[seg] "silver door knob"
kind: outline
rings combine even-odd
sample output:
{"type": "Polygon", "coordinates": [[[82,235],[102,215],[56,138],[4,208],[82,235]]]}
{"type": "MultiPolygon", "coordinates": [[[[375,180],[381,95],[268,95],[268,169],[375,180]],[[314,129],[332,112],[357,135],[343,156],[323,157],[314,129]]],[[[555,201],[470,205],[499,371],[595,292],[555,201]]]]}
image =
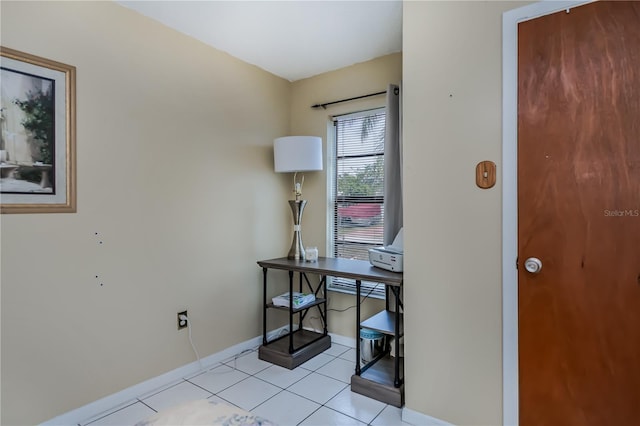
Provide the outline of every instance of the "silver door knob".
{"type": "Polygon", "coordinates": [[[540,259],[533,257],[531,257],[526,260],[524,265],[526,270],[530,273],[535,274],[539,273],[541,271],[542,267],[542,263],[540,259]]]}

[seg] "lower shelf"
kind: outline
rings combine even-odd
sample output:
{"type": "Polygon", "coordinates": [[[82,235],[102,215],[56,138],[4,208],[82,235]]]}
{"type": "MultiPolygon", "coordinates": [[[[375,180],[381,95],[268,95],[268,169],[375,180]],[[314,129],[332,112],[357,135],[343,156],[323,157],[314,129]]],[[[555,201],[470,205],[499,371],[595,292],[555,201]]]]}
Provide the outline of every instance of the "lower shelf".
{"type": "Polygon", "coordinates": [[[288,353],[289,343],[289,337],[287,336],[274,341],[260,347],[258,353],[260,359],[289,369],[293,369],[322,352],[331,347],[331,336],[311,331],[302,329],[293,332],[293,342],[294,348],[301,346],[316,339],[318,339],[307,346],[296,351],[292,354],[288,353]]]}
{"type": "MultiPolygon", "coordinates": [[[[394,385],[394,358],[387,356],[376,363],[359,376],[354,374],[351,378],[351,389],[352,391],[389,404],[401,408],[404,404],[404,382],[397,389],[394,385]]],[[[400,378],[403,379],[404,363],[402,358],[400,358],[400,378]]]]}

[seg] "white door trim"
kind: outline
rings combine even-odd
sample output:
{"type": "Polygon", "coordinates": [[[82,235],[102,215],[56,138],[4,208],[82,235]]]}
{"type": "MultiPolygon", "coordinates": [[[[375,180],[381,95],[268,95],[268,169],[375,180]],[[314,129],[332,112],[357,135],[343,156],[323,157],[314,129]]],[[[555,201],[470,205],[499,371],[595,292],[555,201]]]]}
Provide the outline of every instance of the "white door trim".
{"type": "Polygon", "coordinates": [[[503,387],[503,425],[518,426],[519,410],[518,403],[519,399],[518,362],[518,277],[516,265],[518,243],[517,238],[517,118],[517,59],[518,55],[517,44],[517,35],[518,23],[563,10],[589,3],[592,1],[543,1],[505,12],[503,16],[502,41],[502,57],[503,61],[502,76],[503,89],[502,116],[502,162],[503,166],[502,180],[502,295],[503,387]]]}

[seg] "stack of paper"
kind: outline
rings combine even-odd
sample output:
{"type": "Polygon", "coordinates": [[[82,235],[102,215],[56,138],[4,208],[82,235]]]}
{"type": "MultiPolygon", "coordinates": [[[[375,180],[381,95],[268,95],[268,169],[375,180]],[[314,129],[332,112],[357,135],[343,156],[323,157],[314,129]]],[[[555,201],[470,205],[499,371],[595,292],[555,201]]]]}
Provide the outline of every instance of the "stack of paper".
{"type": "MultiPolygon", "coordinates": [[[[315,301],[315,295],[311,293],[307,294],[308,293],[293,292],[293,308],[296,309],[315,301]]],[[[272,298],[274,306],[290,307],[290,294],[291,293],[287,292],[283,294],[272,298]]]]}

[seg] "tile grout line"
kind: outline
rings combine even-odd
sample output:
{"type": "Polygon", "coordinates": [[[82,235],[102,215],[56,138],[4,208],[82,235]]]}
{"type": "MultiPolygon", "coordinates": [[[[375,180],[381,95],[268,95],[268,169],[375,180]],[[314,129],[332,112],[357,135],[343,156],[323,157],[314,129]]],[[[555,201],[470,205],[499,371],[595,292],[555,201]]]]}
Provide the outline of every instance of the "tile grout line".
{"type": "MultiPolygon", "coordinates": [[[[285,388],[282,388],[275,384],[256,376],[256,375],[270,367],[266,367],[250,376],[269,384],[273,385],[281,389],[280,391],[251,409],[253,410],[285,391],[319,405],[320,406],[303,419],[296,424],[299,425],[302,423],[321,408],[324,407],[339,414],[351,418],[361,423],[365,423],[362,420],[328,406],[326,404],[342,392],[349,387],[349,383],[342,382],[343,381],[319,372],[318,370],[337,359],[346,360],[334,355],[327,355],[333,357],[334,359],[322,365],[315,370],[309,370],[300,366],[299,367],[309,371],[309,374],[294,382],[285,388]],[[289,389],[289,388],[314,373],[318,373],[317,374],[337,381],[344,385],[337,393],[324,403],[320,403],[309,398],[303,395],[301,395],[289,389]]],[[[379,412],[375,415],[371,421],[365,424],[370,425],[386,408],[389,404],[385,404],[379,412]]]]}
{"type": "Polygon", "coordinates": [[[309,418],[314,414],[320,410],[325,405],[321,405],[318,407],[303,419],[295,425],[297,426],[301,425],[303,422],[309,418]]]}
{"type": "Polygon", "coordinates": [[[138,400],[138,401],[156,413],[159,411],[155,409],[144,402],[143,400],[139,399],[138,400]]]}
{"type": "MultiPolygon", "coordinates": [[[[354,348],[347,347],[347,349],[337,354],[325,354],[331,359],[313,369],[307,367],[299,366],[307,374],[284,387],[270,382],[257,376],[272,366],[270,365],[252,373],[245,372],[237,367],[237,360],[252,353],[257,351],[257,348],[247,349],[228,359],[202,369],[194,373],[184,377],[179,381],[161,386],[154,391],[139,396],[128,403],[124,403],[119,407],[98,414],[88,420],[95,422],[139,403],[157,413],[158,411],[146,403],[142,398],[147,399],[173,388],[185,382],[210,394],[206,399],[217,398],[230,404],[235,405],[218,394],[252,377],[279,389],[275,394],[253,407],[251,411],[273,399],[284,391],[318,405],[315,409],[296,425],[301,424],[323,407],[334,412],[365,424],[362,420],[326,405],[338,395],[349,387],[349,383],[318,371],[332,362],[338,360],[352,362],[349,358],[342,358],[342,356],[354,348]],[[320,403],[290,390],[291,387],[313,374],[313,373],[337,381],[344,386],[324,403],[320,403]],[[236,371],[247,376],[217,392],[213,392],[198,384],[191,381],[196,377],[209,373],[223,366],[230,368],[230,372],[236,371]]],[[[385,404],[367,425],[371,425],[389,405],[385,404]]],[[[77,426],[88,426],[89,422],[81,423],[77,426]]]]}
{"type": "Polygon", "coordinates": [[[140,400],[136,399],[133,399],[113,408],[97,414],[85,420],[78,423],[78,426],[87,426],[97,421],[116,413],[132,406],[136,404],[140,400]]]}

